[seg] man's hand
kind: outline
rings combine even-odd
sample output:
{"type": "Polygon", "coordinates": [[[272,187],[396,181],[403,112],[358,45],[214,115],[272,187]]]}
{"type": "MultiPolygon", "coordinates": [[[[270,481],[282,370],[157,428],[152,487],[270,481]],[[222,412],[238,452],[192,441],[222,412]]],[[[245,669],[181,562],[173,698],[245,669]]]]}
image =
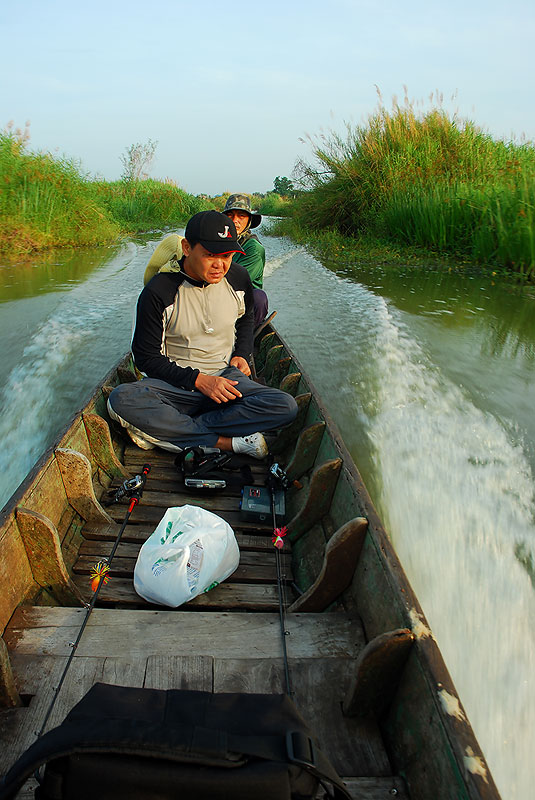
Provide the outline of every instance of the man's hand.
{"type": "Polygon", "coordinates": [[[242,397],[241,393],[235,388],[238,382],[226,378],[221,376],[215,376],[199,373],[195,381],[195,387],[202,393],[218,404],[223,403],[242,397]]]}
{"type": "Polygon", "coordinates": [[[230,366],[234,366],[247,376],[251,376],[251,370],[247,361],[243,357],[235,356],[230,361],[230,366]]]}

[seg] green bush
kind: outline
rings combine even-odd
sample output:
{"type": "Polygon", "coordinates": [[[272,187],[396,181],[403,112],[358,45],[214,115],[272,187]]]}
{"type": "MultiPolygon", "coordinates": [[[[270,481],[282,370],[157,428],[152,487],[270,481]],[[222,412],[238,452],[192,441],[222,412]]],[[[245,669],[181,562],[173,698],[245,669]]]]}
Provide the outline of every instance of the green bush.
{"type": "Polygon", "coordinates": [[[314,164],[298,163],[301,181],[308,189],[291,205],[292,214],[298,223],[313,230],[334,229],[345,235],[372,234],[430,248],[435,251],[462,255],[482,264],[499,265],[533,276],[535,272],[535,255],[534,251],[535,149],[532,144],[518,145],[495,140],[471,123],[451,118],[439,107],[418,115],[408,101],[403,107],[396,104],[391,112],[382,107],[370,117],[366,126],[348,126],[345,138],[331,133],[314,145],[314,164]]]}
{"type": "Polygon", "coordinates": [[[0,252],[14,256],[48,248],[66,246],[95,245],[116,240],[122,234],[154,228],[163,228],[185,222],[192,214],[212,206],[206,200],[190,195],[172,183],[149,180],[138,181],[96,182],[81,173],[79,166],[70,160],[54,158],[48,154],[27,152],[24,136],[0,131],[0,252]]]}
{"type": "Polygon", "coordinates": [[[121,225],[125,230],[140,231],[157,227],[162,228],[182,223],[195,213],[211,207],[209,202],[190,195],[169,181],[164,182],[149,179],[134,181],[99,182],[95,185],[101,203],[121,225]]]}
{"type": "Polygon", "coordinates": [[[22,252],[54,246],[95,244],[101,241],[115,239],[120,233],[120,227],[106,210],[100,206],[95,189],[80,173],[76,165],[71,161],[56,159],[47,154],[29,154],[25,152],[24,144],[12,135],[0,133],[0,214],[2,221],[0,227],[0,248],[5,251],[22,252]]]}

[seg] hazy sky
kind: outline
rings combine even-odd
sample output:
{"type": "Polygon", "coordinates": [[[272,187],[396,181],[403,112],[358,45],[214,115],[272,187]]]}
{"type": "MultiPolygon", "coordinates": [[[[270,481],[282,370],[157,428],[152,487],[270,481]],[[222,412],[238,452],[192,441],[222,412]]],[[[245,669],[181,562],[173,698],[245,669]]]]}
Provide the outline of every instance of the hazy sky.
{"type": "Polygon", "coordinates": [[[20,3],[3,0],[0,15],[0,128],[11,120],[21,129],[30,120],[30,147],[80,160],[84,170],[111,180],[121,176],[120,156],[131,143],[158,140],[152,177],[173,179],[190,192],[268,191],[276,175],[291,175],[297,157],[309,157],[312,148],[299,139],[331,129],[342,133],[345,121],[362,124],[377,105],[376,84],[389,107],[393,96],[403,97],[403,84],[414,100],[425,100],[437,89],[443,94],[445,107],[473,120],[496,137],[535,139],[534,67],[535,3],[531,0],[447,0],[324,0],[272,0],[266,3],[165,0],[90,0],[26,0],[20,3]]]}

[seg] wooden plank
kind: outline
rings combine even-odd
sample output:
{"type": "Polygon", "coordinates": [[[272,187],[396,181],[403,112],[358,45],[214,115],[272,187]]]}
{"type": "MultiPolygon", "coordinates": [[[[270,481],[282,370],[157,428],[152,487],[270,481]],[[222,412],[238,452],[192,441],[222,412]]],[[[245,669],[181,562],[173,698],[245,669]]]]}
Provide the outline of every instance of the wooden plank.
{"type": "Polygon", "coordinates": [[[105,420],[98,414],[84,413],[82,417],[87,437],[92,455],[97,464],[110,476],[128,476],[129,472],[119,460],[116,455],[111,438],[109,426],[105,420]]]}
{"type": "MultiPolygon", "coordinates": [[[[289,668],[294,702],[319,741],[321,747],[340,774],[363,775],[390,775],[390,767],[378,727],[373,721],[363,722],[342,716],[341,703],[350,681],[352,661],[345,658],[295,658],[289,657],[289,668]]],[[[274,651],[272,659],[255,662],[250,659],[221,659],[216,657],[214,663],[214,692],[257,692],[280,693],[285,691],[282,660],[274,658],[278,651],[274,651]]]]}
{"type": "Polygon", "coordinates": [[[342,464],[342,459],[334,459],[317,467],[312,474],[306,502],[298,513],[288,524],[289,537],[291,541],[295,541],[312,526],[321,520],[324,515],[329,511],[331,501],[342,464]]]}
{"type": "Polygon", "coordinates": [[[81,414],[79,414],[73,422],[71,426],[61,439],[55,449],[62,449],[73,450],[82,454],[86,457],[91,464],[91,471],[92,475],[96,472],[97,464],[92,454],[81,414]]]}
{"type": "MultiPolygon", "coordinates": [[[[236,570],[225,580],[231,583],[274,583],[277,579],[275,559],[269,564],[248,564],[240,563],[236,570]]],[[[112,576],[133,577],[137,557],[131,558],[117,555],[112,561],[109,574],[112,576]]],[[[79,575],[89,575],[98,559],[93,555],[81,555],[74,566],[74,572],[79,575]]],[[[287,582],[293,579],[290,567],[287,563],[282,579],[287,582]]]]}
{"type": "Polygon", "coordinates": [[[0,584],[2,588],[0,592],[0,631],[3,631],[14,610],[25,596],[31,593],[35,594],[38,590],[38,586],[34,579],[25,548],[13,516],[3,528],[0,534],[0,584]]]}
{"type": "Polygon", "coordinates": [[[82,601],[79,591],[72,582],[64,561],[59,538],[56,528],[48,518],[38,513],[19,506],[16,511],[16,519],[26,550],[34,578],[40,585],[50,591],[59,603],[67,605],[81,605],[82,601]]]}
{"type": "Polygon", "coordinates": [[[275,455],[279,455],[294,443],[303,427],[311,397],[311,393],[305,393],[295,397],[298,408],[297,415],[293,422],[280,430],[274,442],[270,446],[270,452],[275,455]]]}
{"type": "Polygon", "coordinates": [[[271,346],[277,342],[278,340],[275,332],[269,332],[261,338],[255,357],[255,361],[257,373],[260,373],[264,367],[266,358],[271,346]]]}
{"type": "Polygon", "coordinates": [[[279,388],[281,382],[288,372],[291,362],[291,358],[287,356],[281,358],[274,366],[271,372],[270,379],[267,381],[268,385],[279,388]]]}
{"type": "Polygon", "coordinates": [[[367,521],[363,518],[357,518],[349,522],[337,531],[327,543],[322,568],[314,584],[290,606],[289,611],[311,611],[320,612],[324,610],[340,596],[351,583],[362,548],[368,525],[367,521]]]}
{"type": "MultiPolygon", "coordinates": [[[[80,552],[93,552],[93,550],[84,550],[89,546],[97,548],[96,542],[114,542],[120,526],[114,524],[107,526],[84,526],[84,532],[85,540],[82,545],[80,552]],[[89,545],[89,541],[96,544],[89,545]]],[[[273,553],[274,549],[271,539],[271,531],[269,536],[245,534],[235,533],[240,551],[255,551],[267,553],[273,553]]],[[[120,548],[126,543],[141,544],[152,534],[154,528],[145,526],[127,525],[121,538],[120,548]]],[[[289,555],[291,551],[291,543],[285,542],[285,553],[289,555]]]]}
{"type": "Polygon", "coordinates": [[[22,703],[16,686],[11,663],[4,639],[0,636],[0,708],[4,709],[7,708],[20,706],[22,703]]]}
{"type": "MultiPolygon", "coordinates": [[[[135,659],[152,655],[205,655],[222,658],[233,658],[242,653],[246,643],[248,659],[274,658],[280,651],[280,622],[278,613],[194,612],[166,610],[110,610],[97,608],[92,613],[75,657],[114,657],[135,659]]],[[[359,622],[339,613],[294,614],[286,618],[288,651],[293,658],[355,658],[365,645],[364,635],[359,622]]],[[[6,634],[6,643],[15,655],[45,655],[64,656],[69,653],[68,642],[74,640],[84,616],[83,609],[40,607],[17,608],[6,634]]]]}
{"type": "Polygon", "coordinates": [[[301,380],[301,372],[293,372],[286,375],[282,380],[279,388],[295,397],[297,396],[299,384],[301,380]]]}
{"type": "Polygon", "coordinates": [[[287,467],[286,471],[289,478],[296,481],[312,468],[315,461],[325,428],[325,421],[320,421],[303,429],[300,434],[291,460],[287,467]]]}
{"type": "MultiPolygon", "coordinates": [[[[255,549],[246,549],[240,540],[245,538],[238,534],[237,540],[240,550],[240,565],[263,566],[275,565],[275,550],[270,539],[265,544],[269,543],[269,548],[255,549]]],[[[96,558],[108,556],[112,550],[113,542],[105,541],[85,540],[80,549],[80,556],[89,556],[96,558]]],[[[121,541],[116,552],[117,557],[137,558],[142,543],[125,543],[121,541]]],[[[282,551],[280,555],[283,564],[291,568],[291,553],[282,551]]],[[[246,537],[254,542],[261,537],[246,537]]]]}
{"type": "Polygon", "coordinates": [[[213,658],[209,656],[164,656],[158,655],[147,658],[144,686],[148,688],[161,689],[176,689],[213,692],[213,658]]]}
{"type": "Polygon", "coordinates": [[[111,518],[104,510],[96,498],[92,482],[91,463],[85,455],[74,450],[57,448],[55,452],[56,457],[69,503],[80,515],[85,520],[105,522],[112,522],[111,518]]]}
{"type": "Polygon", "coordinates": [[[271,380],[274,369],[284,354],[284,350],[282,344],[277,344],[269,349],[262,372],[262,376],[268,385],[271,385],[271,380]]]}
{"type": "Polygon", "coordinates": [[[326,539],[322,524],[316,524],[296,542],[292,546],[292,560],[295,582],[302,592],[305,592],[314,582],[321,571],[326,544],[326,539]]]}
{"type": "MultiPolygon", "coordinates": [[[[181,607],[194,610],[198,608],[209,608],[218,610],[229,609],[241,609],[253,611],[272,611],[278,608],[278,595],[276,586],[265,584],[243,584],[223,583],[207,593],[200,595],[181,607]]],[[[162,608],[155,604],[149,604],[135,592],[132,580],[119,577],[115,577],[105,586],[101,590],[99,594],[99,604],[103,606],[119,606],[139,608],[141,606],[153,608],[162,608]]],[[[88,603],[91,597],[91,593],[87,576],[75,575],[74,580],[88,603]]]]}
{"type": "MultiPolygon", "coordinates": [[[[187,505],[199,506],[218,514],[223,511],[239,511],[239,492],[235,498],[218,492],[209,492],[202,494],[193,495],[186,492],[168,492],[147,490],[143,492],[142,501],[144,506],[153,506],[159,508],[164,508],[187,505]]],[[[120,508],[123,514],[130,501],[125,498],[114,508],[120,508]]]]}
{"type": "Polygon", "coordinates": [[[381,635],[370,641],[359,655],[343,705],[344,714],[363,718],[372,714],[379,718],[388,707],[397,688],[411,648],[415,639],[414,633],[407,629],[399,629],[381,635]]]}
{"type": "Polygon", "coordinates": [[[29,485],[26,490],[17,500],[17,504],[44,514],[57,526],[65,510],[69,506],[59,467],[53,454],[35,478],[34,483],[29,485]]]}
{"type": "MultiPolygon", "coordinates": [[[[227,522],[232,527],[234,531],[238,530],[252,532],[257,531],[264,534],[272,532],[272,527],[270,523],[245,520],[239,511],[221,511],[218,515],[227,522]]],[[[131,518],[133,523],[144,525],[150,524],[154,526],[153,530],[164,516],[165,508],[159,507],[145,506],[142,500],[139,506],[136,507],[131,518]]],[[[109,506],[108,511],[113,521],[121,523],[124,520],[125,514],[123,507],[109,506]]],[[[204,505],[201,503],[192,503],[192,505],[204,505]]]]}

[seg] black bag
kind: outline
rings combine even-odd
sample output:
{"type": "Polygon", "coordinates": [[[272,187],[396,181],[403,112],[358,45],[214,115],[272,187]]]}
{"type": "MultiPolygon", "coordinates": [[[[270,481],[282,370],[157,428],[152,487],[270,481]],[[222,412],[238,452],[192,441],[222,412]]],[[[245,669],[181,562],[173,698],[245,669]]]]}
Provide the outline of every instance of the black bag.
{"type": "Polygon", "coordinates": [[[97,683],[74,708],[60,726],[45,734],[25,752],[7,774],[0,789],[0,800],[13,798],[22,785],[42,764],[46,764],[44,776],[35,796],[41,800],[165,800],[186,797],[190,800],[301,800],[315,798],[320,783],[332,784],[335,798],[347,800],[350,796],[330,763],[317,747],[306,725],[287,695],[242,694],[130,688],[97,683]]]}

